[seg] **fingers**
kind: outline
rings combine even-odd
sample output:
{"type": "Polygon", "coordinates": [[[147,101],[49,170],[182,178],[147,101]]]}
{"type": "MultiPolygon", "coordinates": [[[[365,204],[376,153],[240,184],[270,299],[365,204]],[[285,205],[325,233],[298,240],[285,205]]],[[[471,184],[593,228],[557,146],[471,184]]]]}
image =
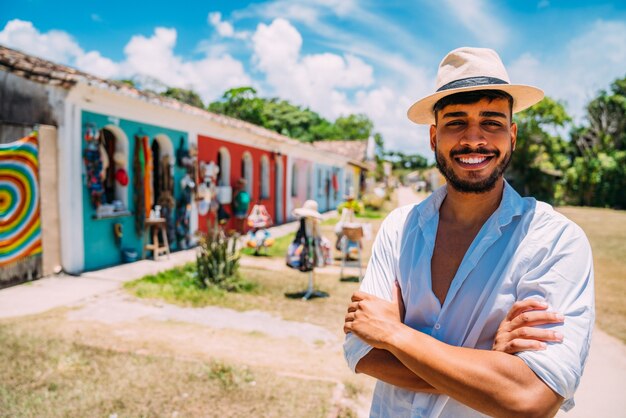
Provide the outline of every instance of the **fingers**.
{"type": "Polygon", "coordinates": [[[508,326],[509,331],[517,329],[521,327],[531,327],[539,325],[560,323],[564,323],[564,316],[555,312],[533,311],[523,312],[511,320],[508,326]]]}
{"type": "Polygon", "coordinates": [[[535,340],[520,339],[516,339],[509,342],[502,347],[494,346],[494,350],[504,352],[510,354],[514,354],[523,351],[537,351],[546,349],[546,344],[543,342],[535,340]]]}
{"type": "Polygon", "coordinates": [[[548,305],[544,302],[536,299],[526,299],[528,300],[519,301],[515,302],[507,314],[506,319],[510,321],[524,312],[532,310],[543,310],[547,309],[548,305]]]}
{"type": "Polygon", "coordinates": [[[351,298],[352,303],[353,302],[357,302],[366,299],[372,295],[365,293],[366,292],[356,291],[358,292],[354,292],[351,298]]]}
{"type": "Polygon", "coordinates": [[[550,330],[530,327],[523,327],[513,331],[509,333],[511,340],[521,339],[541,341],[548,341],[561,342],[563,339],[563,335],[557,331],[550,330]]]}
{"type": "Polygon", "coordinates": [[[359,309],[359,302],[353,302],[348,305],[348,312],[354,312],[359,309]]]}
{"type": "Polygon", "coordinates": [[[343,332],[346,334],[352,331],[352,323],[355,319],[356,312],[348,312],[345,316],[344,321],[343,332]]]}

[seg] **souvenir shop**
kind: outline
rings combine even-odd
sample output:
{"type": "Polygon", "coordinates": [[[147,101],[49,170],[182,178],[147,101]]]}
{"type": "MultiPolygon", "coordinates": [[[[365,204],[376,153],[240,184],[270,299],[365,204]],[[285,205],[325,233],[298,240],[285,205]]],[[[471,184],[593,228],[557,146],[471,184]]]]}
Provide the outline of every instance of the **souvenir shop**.
{"type": "Polygon", "coordinates": [[[145,245],[151,238],[148,224],[150,219],[163,219],[165,233],[161,240],[172,250],[184,249],[190,246],[190,221],[192,200],[196,190],[195,151],[189,147],[187,133],[156,126],[85,111],[82,116],[83,200],[84,270],[93,270],[143,258],[145,245]]]}

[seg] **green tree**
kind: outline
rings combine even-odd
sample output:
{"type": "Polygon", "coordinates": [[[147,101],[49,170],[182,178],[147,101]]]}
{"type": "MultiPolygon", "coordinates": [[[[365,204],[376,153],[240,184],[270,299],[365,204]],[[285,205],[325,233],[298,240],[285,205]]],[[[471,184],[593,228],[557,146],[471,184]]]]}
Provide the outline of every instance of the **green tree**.
{"type": "Polygon", "coordinates": [[[531,196],[550,202],[560,201],[563,197],[562,179],[565,171],[569,166],[568,149],[568,143],[555,133],[571,121],[570,116],[566,113],[564,105],[546,96],[542,101],[527,109],[515,115],[515,121],[518,126],[516,149],[512,154],[510,167],[507,173],[507,178],[515,189],[522,195],[531,196]]]}
{"type": "Polygon", "coordinates": [[[626,208],[626,141],[626,77],[615,80],[611,85],[609,91],[602,91],[587,105],[586,125],[577,127],[572,132],[572,167],[567,171],[566,184],[570,203],[582,205],[607,207],[626,208]]]}
{"type": "Polygon", "coordinates": [[[287,136],[301,140],[305,142],[310,142],[321,139],[315,135],[321,133],[313,128],[321,124],[323,120],[320,115],[307,108],[302,108],[286,101],[274,98],[270,100],[266,100],[263,112],[263,126],[287,136]]]}
{"type": "Polygon", "coordinates": [[[257,96],[257,91],[252,87],[246,86],[227,90],[220,100],[209,104],[208,110],[243,120],[261,126],[292,138],[307,142],[328,139],[364,140],[369,137],[373,128],[373,122],[365,115],[361,114],[344,116],[340,117],[334,122],[329,121],[310,109],[295,105],[285,100],[277,98],[266,99],[257,96]]]}
{"type": "Polygon", "coordinates": [[[365,114],[352,114],[345,117],[340,117],[336,119],[335,124],[338,130],[336,134],[340,136],[332,139],[359,140],[363,140],[369,138],[372,132],[373,127],[373,123],[365,114]]]}
{"type": "Polygon", "coordinates": [[[246,121],[258,125],[263,126],[263,110],[265,106],[265,100],[256,96],[257,92],[253,87],[246,86],[227,90],[222,96],[222,100],[210,103],[207,109],[213,112],[222,114],[246,121]]]}
{"type": "Polygon", "coordinates": [[[195,107],[204,108],[204,104],[202,100],[198,94],[194,91],[180,88],[172,87],[168,87],[164,92],[160,93],[163,96],[172,98],[195,107]]]}

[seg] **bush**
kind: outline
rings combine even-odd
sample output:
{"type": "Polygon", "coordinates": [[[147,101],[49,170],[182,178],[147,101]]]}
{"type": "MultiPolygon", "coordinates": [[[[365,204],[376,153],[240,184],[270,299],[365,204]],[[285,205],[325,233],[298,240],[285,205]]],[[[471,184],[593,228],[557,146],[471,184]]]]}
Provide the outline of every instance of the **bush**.
{"type": "Polygon", "coordinates": [[[237,274],[239,266],[240,253],[237,249],[237,236],[231,236],[227,237],[222,231],[216,233],[212,233],[205,235],[200,238],[198,253],[196,257],[197,277],[198,285],[202,288],[214,286],[229,291],[237,291],[239,287],[239,282],[237,274]]]}
{"type": "Polygon", "coordinates": [[[383,207],[385,201],[384,197],[377,196],[376,194],[372,193],[368,193],[363,196],[363,203],[365,207],[370,209],[377,210],[381,210],[383,207]]]}

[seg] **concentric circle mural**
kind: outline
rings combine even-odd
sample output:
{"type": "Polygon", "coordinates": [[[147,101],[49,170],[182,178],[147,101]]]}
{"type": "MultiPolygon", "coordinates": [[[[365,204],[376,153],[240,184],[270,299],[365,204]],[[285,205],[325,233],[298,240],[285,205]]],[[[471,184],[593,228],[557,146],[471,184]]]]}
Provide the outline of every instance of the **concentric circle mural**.
{"type": "Polygon", "coordinates": [[[37,137],[33,135],[8,144],[0,144],[0,268],[9,265],[32,255],[41,253],[41,231],[39,207],[38,166],[38,150],[37,137]]]}

